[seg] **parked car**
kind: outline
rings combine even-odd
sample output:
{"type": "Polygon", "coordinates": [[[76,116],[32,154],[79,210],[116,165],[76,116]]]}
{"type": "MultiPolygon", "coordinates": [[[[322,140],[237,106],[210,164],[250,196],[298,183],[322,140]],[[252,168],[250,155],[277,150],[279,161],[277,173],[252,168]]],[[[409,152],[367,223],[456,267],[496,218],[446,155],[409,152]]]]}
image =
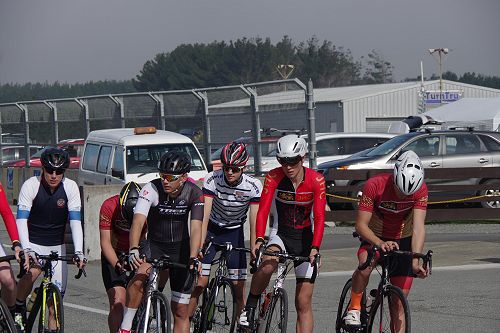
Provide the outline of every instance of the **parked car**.
{"type": "MultiPolygon", "coordinates": [[[[397,158],[403,151],[412,150],[420,156],[424,169],[447,168],[492,167],[500,167],[500,132],[476,131],[472,129],[462,130],[444,130],[436,131],[427,129],[423,131],[413,132],[397,136],[378,146],[361,154],[344,159],[323,163],[318,166],[319,171],[326,175],[330,169],[343,170],[374,169],[392,169],[397,158]]],[[[468,196],[482,195],[500,190],[500,179],[472,178],[458,180],[453,182],[446,180],[447,184],[465,185],[492,184],[491,190],[483,190],[479,193],[469,193],[465,191],[461,194],[468,196]]],[[[362,181],[335,180],[327,182],[327,186],[344,186],[358,184],[362,181]]],[[[482,202],[483,207],[492,208],[500,208],[498,200],[490,202],[482,202]]],[[[441,183],[440,179],[434,179],[426,183],[441,183]]],[[[343,195],[358,196],[358,193],[346,193],[343,195]]]]}
{"type": "MultiPolygon", "coordinates": [[[[70,169],[78,169],[80,164],[80,160],[83,151],[84,139],[66,139],[60,141],[56,146],[62,149],[67,151],[70,157],[70,169]]],[[[36,167],[41,168],[41,163],[40,158],[43,151],[52,146],[47,146],[46,148],[40,149],[30,157],[30,167],[36,167]]],[[[24,158],[18,158],[20,159],[10,161],[3,163],[3,166],[8,167],[26,167],[26,162],[24,158]]]]}
{"type": "MultiPolygon", "coordinates": [[[[21,159],[24,161],[25,151],[25,146],[21,146],[17,145],[18,146],[6,146],[2,147],[2,166],[7,166],[11,163],[15,163],[17,161],[21,159]]],[[[44,147],[42,146],[29,146],[29,148],[30,156],[34,154],[44,147]]]]}

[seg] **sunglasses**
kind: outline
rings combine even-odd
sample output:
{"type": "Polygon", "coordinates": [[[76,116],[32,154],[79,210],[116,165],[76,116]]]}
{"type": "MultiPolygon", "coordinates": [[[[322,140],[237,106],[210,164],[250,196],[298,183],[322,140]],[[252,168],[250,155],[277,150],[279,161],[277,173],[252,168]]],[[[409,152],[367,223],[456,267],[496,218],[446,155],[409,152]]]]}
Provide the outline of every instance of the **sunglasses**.
{"type": "Polygon", "coordinates": [[[179,179],[182,175],[178,175],[166,174],[160,173],[160,178],[164,181],[173,182],[179,179]]]}
{"type": "Polygon", "coordinates": [[[223,168],[224,171],[227,172],[231,171],[233,174],[237,173],[242,172],[243,168],[243,167],[232,166],[224,165],[223,168]]]}
{"type": "Polygon", "coordinates": [[[65,170],[61,169],[44,168],[47,173],[49,174],[53,174],[55,171],[56,175],[61,175],[63,174],[65,170]]]}
{"type": "Polygon", "coordinates": [[[277,157],[278,162],[282,165],[286,165],[293,166],[297,165],[301,160],[302,162],[302,157],[300,156],[296,156],[294,157],[277,157]]]}

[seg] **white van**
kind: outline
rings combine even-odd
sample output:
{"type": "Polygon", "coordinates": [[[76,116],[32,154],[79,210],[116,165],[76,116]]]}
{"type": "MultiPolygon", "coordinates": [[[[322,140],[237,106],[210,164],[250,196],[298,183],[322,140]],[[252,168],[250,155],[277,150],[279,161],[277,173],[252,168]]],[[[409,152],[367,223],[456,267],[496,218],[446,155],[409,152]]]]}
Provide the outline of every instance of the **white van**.
{"type": "Polygon", "coordinates": [[[153,127],[145,127],[141,128],[131,128],[109,129],[92,131],[87,137],[79,170],[78,181],[79,185],[90,185],[119,184],[133,181],[144,184],[158,177],[157,165],[160,158],[164,153],[170,150],[179,150],[188,153],[192,160],[192,167],[189,176],[195,180],[203,179],[208,172],[204,162],[198,150],[191,139],[183,135],[169,131],[157,130],[153,127]]]}

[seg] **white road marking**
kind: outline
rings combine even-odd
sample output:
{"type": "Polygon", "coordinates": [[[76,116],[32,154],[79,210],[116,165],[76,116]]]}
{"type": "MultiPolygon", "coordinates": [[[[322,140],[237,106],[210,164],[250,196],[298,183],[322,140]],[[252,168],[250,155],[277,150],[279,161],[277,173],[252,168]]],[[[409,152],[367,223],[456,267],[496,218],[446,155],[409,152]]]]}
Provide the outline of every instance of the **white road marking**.
{"type": "Polygon", "coordinates": [[[64,307],[67,307],[85,311],[100,314],[108,316],[109,312],[110,311],[98,309],[90,307],[74,304],[66,302],[64,302],[64,307]]]}

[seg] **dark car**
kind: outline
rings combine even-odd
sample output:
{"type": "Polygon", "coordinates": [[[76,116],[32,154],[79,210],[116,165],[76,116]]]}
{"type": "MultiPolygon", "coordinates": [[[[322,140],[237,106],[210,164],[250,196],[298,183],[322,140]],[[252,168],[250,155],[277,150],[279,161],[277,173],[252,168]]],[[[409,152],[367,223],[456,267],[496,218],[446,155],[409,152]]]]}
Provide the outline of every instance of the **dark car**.
{"type": "MultiPolygon", "coordinates": [[[[397,158],[402,151],[413,150],[419,156],[425,169],[447,168],[500,167],[500,132],[478,131],[469,128],[468,130],[442,130],[438,131],[428,130],[399,135],[364,153],[344,159],[320,164],[318,168],[325,176],[330,169],[343,170],[380,169],[392,169],[397,158]]],[[[500,179],[472,178],[459,180],[453,182],[447,181],[448,184],[474,185],[487,183],[492,185],[492,190],[484,190],[479,193],[467,193],[467,195],[482,195],[500,190],[500,179]]],[[[334,180],[326,186],[339,186],[354,185],[361,181],[334,180]]],[[[500,208],[500,203],[496,201],[482,203],[483,207],[492,208],[500,208]]],[[[345,195],[358,196],[358,193],[345,193],[345,195]]],[[[439,183],[439,180],[432,180],[432,183],[439,183]]]]}

